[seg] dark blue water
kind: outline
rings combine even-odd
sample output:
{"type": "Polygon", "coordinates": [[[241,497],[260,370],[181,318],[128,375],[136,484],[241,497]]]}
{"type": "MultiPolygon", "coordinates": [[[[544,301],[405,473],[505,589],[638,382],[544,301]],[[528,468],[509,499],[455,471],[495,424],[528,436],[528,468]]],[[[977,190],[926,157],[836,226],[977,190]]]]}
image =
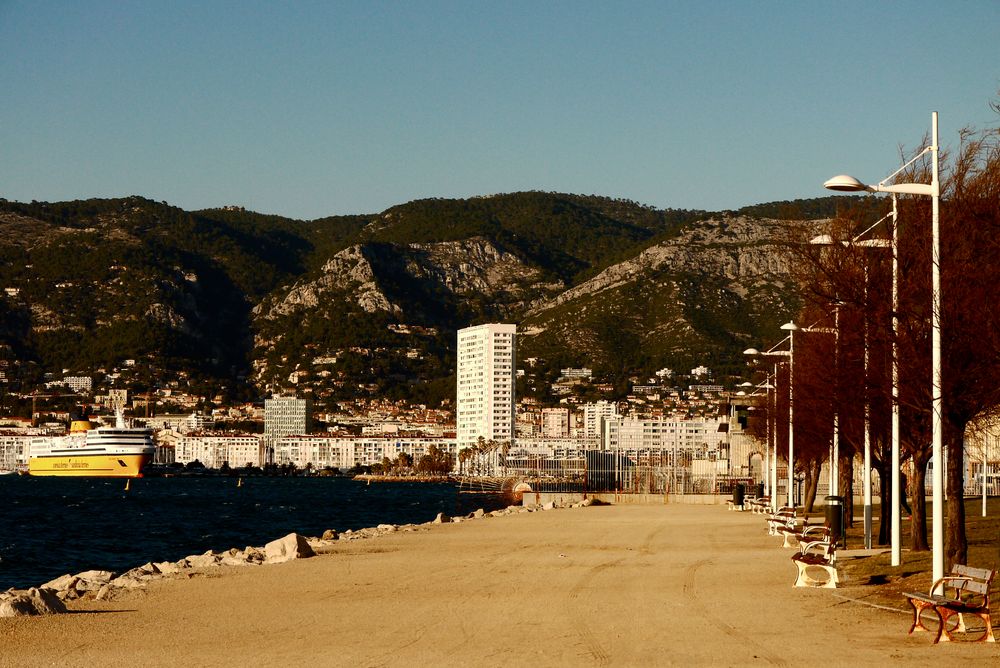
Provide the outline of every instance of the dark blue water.
{"type": "Polygon", "coordinates": [[[346,530],[389,524],[421,523],[433,520],[439,511],[452,515],[465,514],[480,507],[490,511],[507,505],[500,496],[459,494],[456,485],[444,483],[377,483],[369,485],[344,478],[247,478],[239,489],[235,477],[186,477],[133,479],[127,492],[124,480],[2,476],[0,480],[0,588],[36,586],[63,574],[95,569],[121,572],[150,561],[172,561],[208,550],[261,546],[292,531],[309,536],[320,536],[325,529],[346,530]]]}

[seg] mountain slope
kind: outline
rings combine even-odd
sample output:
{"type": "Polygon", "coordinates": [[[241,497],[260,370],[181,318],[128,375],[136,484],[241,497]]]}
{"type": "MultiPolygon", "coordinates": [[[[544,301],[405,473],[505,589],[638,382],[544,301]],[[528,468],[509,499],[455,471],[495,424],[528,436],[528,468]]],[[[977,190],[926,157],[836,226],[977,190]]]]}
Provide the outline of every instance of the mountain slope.
{"type": "MultiPolygon", "coordinates": [[[[454,335],[457,328],[488,321],[516,322],[524,332],[519,354],[594,366],[615,377],[665,366],[732,364],[748,337],[771,331],[794,307],[794,293],[777,243],[790,227],[806,223],[687,211],[659,211],[630,202],[600,197],[531,192],[458,200],[419,200],[377,214],[299,221],[232,208],[190,212],[138,197],[58,203],[0,202],[0,359],[17,385],[36,386],[43,372],[96,374],[134,358],[143,372],[127,380],[132,386],[174,384],[231,395],[254,395],[290,386],[330,401],[361,395],[404,397],[433,403],[453,394],[454,335]]],[[[832,201],[811,200],[754,207],[756,213],[774,210],[832,214],[832,201]]]]}

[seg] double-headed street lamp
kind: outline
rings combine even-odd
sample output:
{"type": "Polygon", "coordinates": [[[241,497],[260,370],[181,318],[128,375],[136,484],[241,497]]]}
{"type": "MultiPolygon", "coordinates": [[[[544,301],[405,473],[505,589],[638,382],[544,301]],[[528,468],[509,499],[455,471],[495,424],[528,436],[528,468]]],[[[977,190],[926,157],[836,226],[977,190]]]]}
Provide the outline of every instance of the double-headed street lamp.
{"type": "MultiPolygon", "coordinates": [[[[841,240],[841,244],[846,247],[858,246],[862,247],[891,248],[892,256],[892,355],[892,452],[899,453],[898,363],[896,351],[897,323],[897,287],[896,226],[897,216],[896,195],[892,194],[893,208],[891,212],[848,240],[841,240]],[[892,240],[878,238],[864,238],[881,223],[892,219],[892,240]]],[[[868,335],[868,321],[865,317],[863,332],[864,415],[863,424],[864,462],[863,479],[864,501],[864,547],[869,550],[872,546],[872,505],[870,407],[867,384],[869,360],[868,335]]],[[[893,526],[899,527],[899,476],[895,475],[893,479],[893,526]]],[[[835,240],[829,235],[819,235],[809,241],[815,245],[835,245],[835,240]]],[[[893,535],[893,554],[899,555],[900,535],[898,530],[893,535]]],[[[865,261],[864,286],[866,306],[868,291],[868,269],[865,261]]],[[[898,460],[894,468],[898,470],[898,460]]]]}
{"type": "Polygon", "coordinates": [[[772,449],[774,435],[772,426],[773,414],[771,406],[771,390],[775,389],[770,372],[767,372],[765,382],[755,385],[749,382],[741,383],[740,387],[755,390],[749,393],[742,391],[737,392],[737,396],[744,396],[748,398],[760,395],[760,390],[764,390],[767,404],[766,411],[766,441],[763,462],[763,478],[765,494],[768,499],[772,499],[775,493],[773,482],[772,469],[776,471],[776,449],[772,449]]]}
{"type": "MultiPolygon", "coordinates": [[[[791,321],[781,326],[781,329],[788,332],[789,349],[785,351],[777,351],[773,349],[782,344],[783,340],[767,351],[761,352],[754,348],[750,348],[744,351],[744,355],[757,356],[787,356],[789,368],[789,395],[788,418],[788,454],[787,487],[787,504],[790,508],[795,506],[794,499],[794,416],[793,411],[794,399],[794,334],[799,328],[795,323],[791,321]]],[[[772,463],[774,474],[774,488],[776,492],[776,453],[772,463]]],[[[776,506],[776,493],[772,496],[772,507],[776,506]]]]}
{"type": "MultiPolygon", "coordinates": [[[[940,186],[939,175],[938,113],[932,111],[932,127],[931,144],[899,169],[875,185],[867,185],[848,175],[835,176],[824,183],[824,187],[833,190],[849,192],[867,191],[928,196],[932,198],[932,246],[931,250],[932,278],[932,455],[934,464],[932,482],[932,581],[937,582],[944,574],[943,501],[943,409],[941,372],[940,243],[939,214],[940,186]],[[886,183],[928,152],[932,154],[932,175],[930,184],[906,183],[886,183]]],[[[894,434],[892,461],[894,520],[892,530],[893,536],[892,566],[898,566],[901,562],[899,542],[900,523],[898,519],[899,493],[899,446],[894,434]]],[[[896,255],[894,251],[894,269],[896,265],[896,255]]],[[[892,376],[896,377],[895,363],[892,376]]],[[[899,398],[894,397],[894,408],[899,398]]],[[[896,319],[894,303],[894,327],[896,319]]]]}

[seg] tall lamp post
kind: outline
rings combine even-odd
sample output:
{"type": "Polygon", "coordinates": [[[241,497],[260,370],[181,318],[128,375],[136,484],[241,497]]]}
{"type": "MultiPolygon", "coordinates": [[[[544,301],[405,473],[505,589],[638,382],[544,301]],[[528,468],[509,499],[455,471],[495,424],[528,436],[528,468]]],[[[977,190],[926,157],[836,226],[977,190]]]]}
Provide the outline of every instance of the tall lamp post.
{"type": "MultiPolygon", "coordinates": [[[[862,231],[852,236],[850,240],[841,240],[841,244],[846,247],[858,246],[862,247],[891,248],[892,256],[892,315],[893,319],[892,340],[892,442],[895,446],[892,451],[898,453],[899,418],[898,401],[898,362],[896,353],[897,315],[897,261],[895,253],[896,226],[897,216],[896,195],[892,194],[893,210],[862,231]],[[864,238],[873,230],[886,221],[892,219],[892,240],[880,238],[864,238]]],[[[870,405],[868,393],[868,373],[869,359],[868,336],[868,321],[866,316],[863,332],[864,417],[863,422],[864,463],[863,478],[864,506],[864,547],[871,550],[872,544],[872,524],[871,444],[870,423],[870,405]]],[[[820,235],[810,239],[810,244],[819,245],[833,245],[837,242],[829,235],[820,235]]],[[[868,265],[865,261],[864,284],[865,304],[867,307],[868,285],[868,265]]],[[[894,553],[898,555],[899,533],[893,543],[894,553]]],[[[896,514],[898,515],[900,503],[898,497],[893,505],[896,514]]],[[[898,527],[898,516],[893,526],[898,527]]],[[[894,471],[900,467],[897,461],[894,471]]],[[[898,494],[898,474],[896,488],[898,494]]]]}
{"type": "MultiPolygon", "coordinates": [[[[745,350],[743,354],[753,356],[787,356],[789,368],[789,399],[788,422],[788,459],[787,482],[787,504],[790,508],[795,506],[794,499],[794,414],[793,410],[794,402],[794,334],[799,328],[795,323],[790,321],[780,327],[789,333],[786,337],[789,343],[789,349],[785,351],[778,351],[773,349],[785,341],[783,340],[767,351],[762,352],[752,348],[745,350]]],[[[772,505],[776,505],[774,498],[777,494],[772,494],[772,505]]],[[[776,493],[776,478],[774,488],[776,493]]]]}
{"type": "Polygon", "coordinates": [[[743,390],[736,394],[749,397],[760,396],[759,390],[764,390],[767,405],[766,412],[766,436],[765,451],[763,461],[763,479],[765,494],[769,499],[773,498],[775,491],[772,486],[772,478],[771,473],[774,460],[772,456],[772,441],[773,437],[772,422],[773,416],[771,406],[771,391],[774,387],[771,382],[771,376],[768,371],[765,382],[754,385],[749,382],[744,382],[740,386],[746,388],[753,388],[754,391],[748,394],[743,390]]]}
{"type": "MultiPolygon", "coordinates": [[[[944,576],[943,473],[943,408],[941,375],[940,248],[939,207],[940,194],[938,128],[938,115],[935,110],[932,114],[932,127],[931,144],[899,169],[875,185],[868,185],[849,175],[838,175],[825,182],[824,187],[832,190],[850,192],[866,191],[929,196],[932,201],[932,246],[931,250],[932,278],[932,378],[931,382],[932,404],[932,457],[934,464],[932,483],[932,583],[944,576]],[[932,176],[930,184],[907,183],[886,184],[915,161],[927,153],[932,153],[932,176]]],[[[898,535],[900,530],[899,509],[899,448],[895,425],[892,457],[893,493],[893,540],[892,565],[897,567],[901,562],[898,535]]],[[[893,241],[895,246],[896,234],[894,225],[893,241]]],[[[894,247],[894,270],[897,261],[894,247]]],[[[894,397],[894,408],[899,398],[894,397]]],[[[896,377],[895,364],[892,375],[896,377]]],[[[896,322],[894,307],[894,327],[896,322]]]]}

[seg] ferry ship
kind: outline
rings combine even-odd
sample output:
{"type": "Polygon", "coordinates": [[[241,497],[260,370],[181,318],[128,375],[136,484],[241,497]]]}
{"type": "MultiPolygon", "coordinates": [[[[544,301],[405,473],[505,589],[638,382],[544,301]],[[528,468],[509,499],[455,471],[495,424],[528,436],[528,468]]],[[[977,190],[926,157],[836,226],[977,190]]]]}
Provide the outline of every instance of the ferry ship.
{"type": "Polygon", "coordinates": [[[117,410],[115,427],[97,427],[85,418],[72,420],[69,433],[63,436],[33,438],[30,443],[28,474],[34,476],[140,477],[143,466],[152,460],[155,449],[151,429],[127,427],[121,410],[117,410]]]}

